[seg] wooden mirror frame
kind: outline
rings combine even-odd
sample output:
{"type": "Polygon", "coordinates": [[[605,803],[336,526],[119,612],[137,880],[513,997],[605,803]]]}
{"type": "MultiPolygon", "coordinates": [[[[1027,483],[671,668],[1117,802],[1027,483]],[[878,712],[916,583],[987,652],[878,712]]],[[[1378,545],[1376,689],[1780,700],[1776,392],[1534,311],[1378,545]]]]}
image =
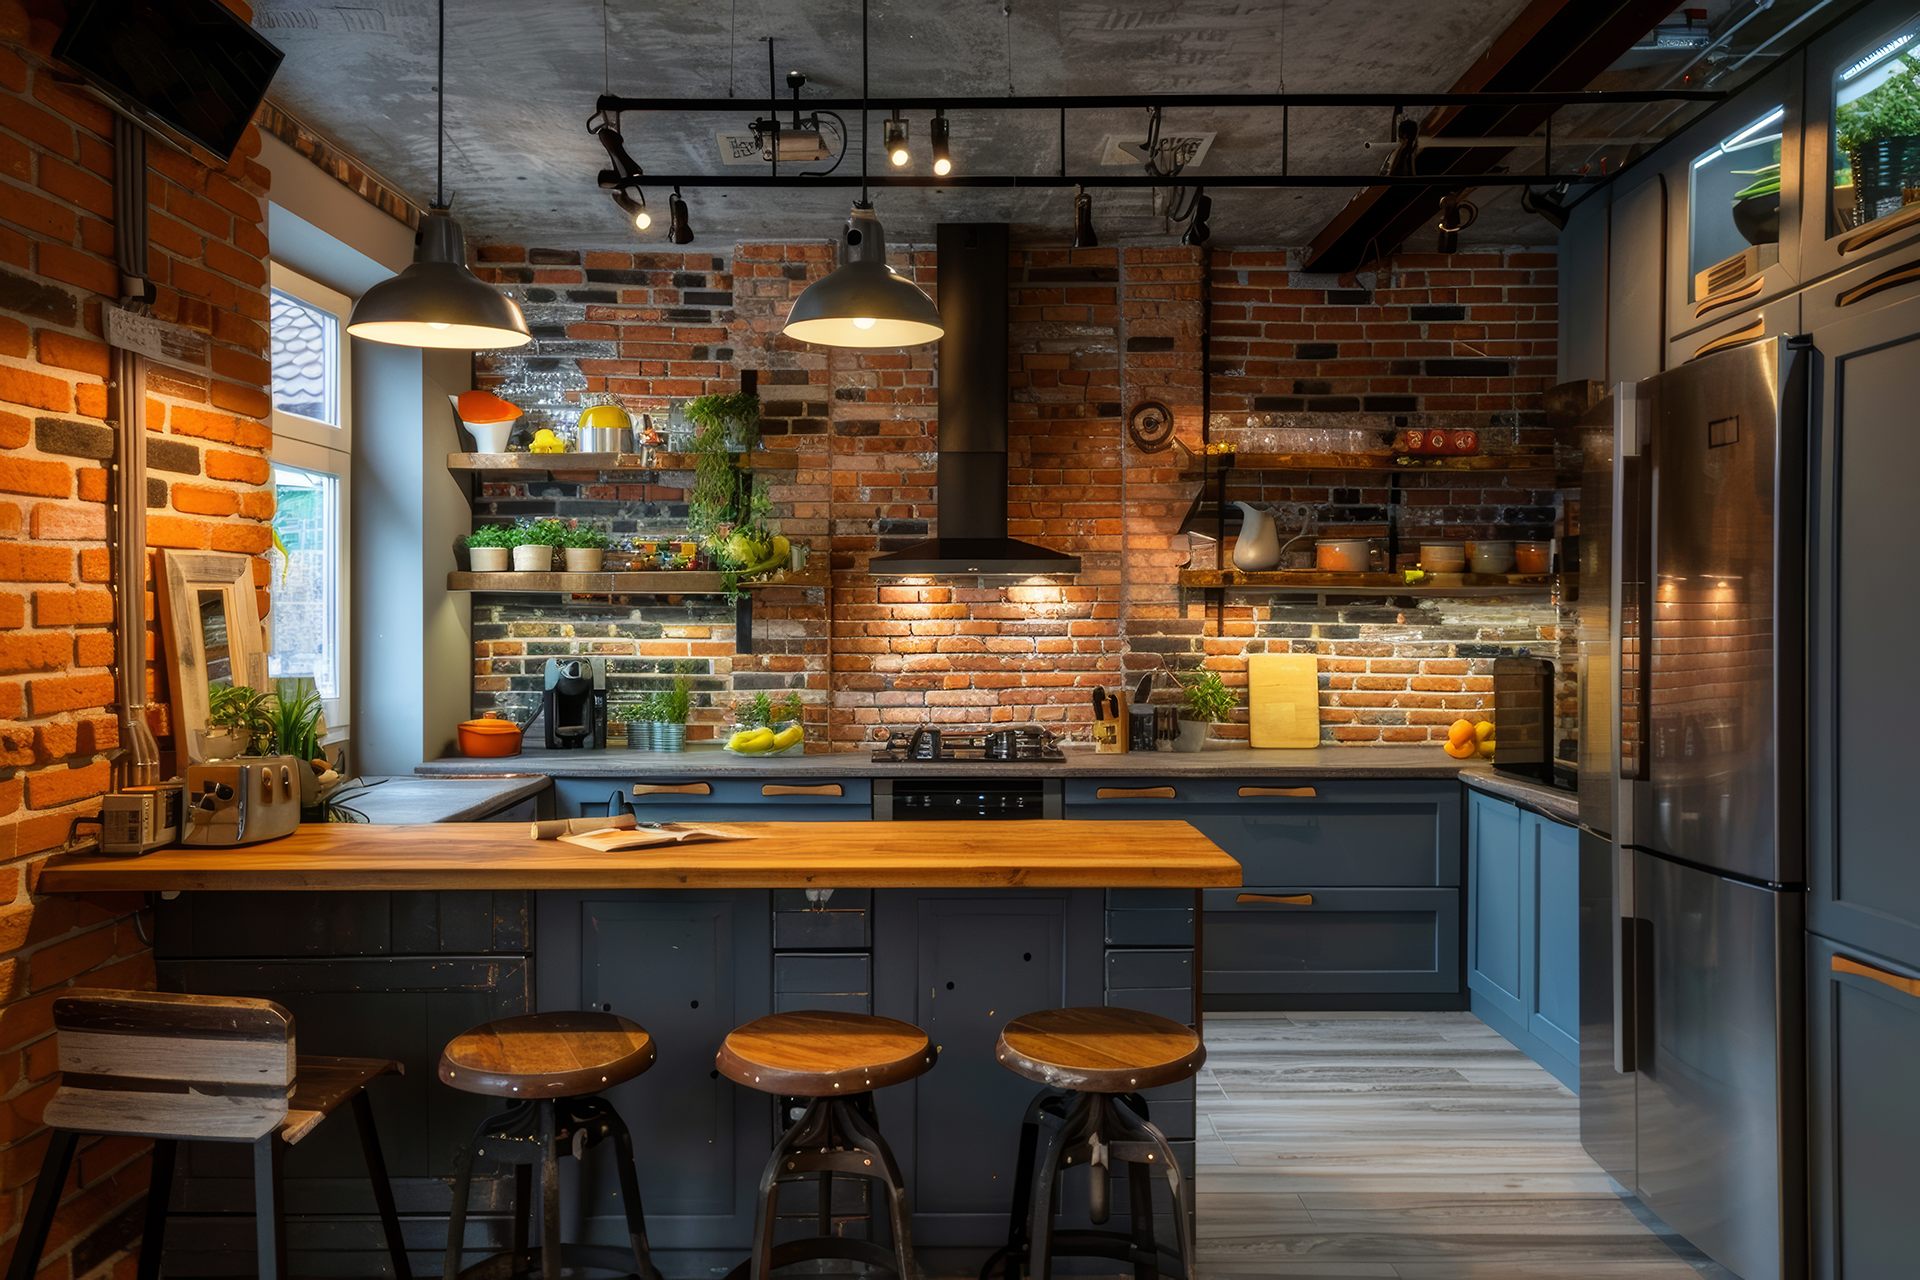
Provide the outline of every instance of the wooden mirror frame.
{"type": "Polygon", "coordinates": [[[266,692],[269,688],[265,642],[254,591],[251,558],[240,554],[162,549],[161,558],[159,611],[168,653],[176,760],[205,763],[199,735],[208,730],[209,692],[200,636],[198,601],[202,590],[221,593],[228,629],[228,646],[235,683],[266,692]]]}

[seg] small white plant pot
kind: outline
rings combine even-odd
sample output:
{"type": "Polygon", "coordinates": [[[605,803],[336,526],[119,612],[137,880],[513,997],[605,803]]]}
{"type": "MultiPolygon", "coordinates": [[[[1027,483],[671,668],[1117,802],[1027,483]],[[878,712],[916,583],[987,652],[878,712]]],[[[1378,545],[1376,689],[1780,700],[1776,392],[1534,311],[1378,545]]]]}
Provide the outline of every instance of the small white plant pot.
{"type": "Polygon", "coordinates": [[[569,547],[564,549],[565,553],[566,571],[572,573],[595,573],[601,570],[605,553],[603,548],[577,548],[569,547]]]}
{"type": "Polygon", "coordinates": [[[553,561],[553,548],[542,545],[524,545],[512,548],[512,563],[515,571],[526,572],[547,572],[551,570],[553,561]]]}
{"type": "Polygon", "coordinates": [[[508,570],[512,560],[512,549],[505,547],[468,547],[471,571],[477,573],[503,572],[508,570]]]}
{"type": "Polygon", "coordinates": [[[1199,752],[1203,750],[1208,736],[1209,722],[1182,718],[1178,722],[1178,732],[1173,745],[1174,751],[1187,752],[1199,752]]]}

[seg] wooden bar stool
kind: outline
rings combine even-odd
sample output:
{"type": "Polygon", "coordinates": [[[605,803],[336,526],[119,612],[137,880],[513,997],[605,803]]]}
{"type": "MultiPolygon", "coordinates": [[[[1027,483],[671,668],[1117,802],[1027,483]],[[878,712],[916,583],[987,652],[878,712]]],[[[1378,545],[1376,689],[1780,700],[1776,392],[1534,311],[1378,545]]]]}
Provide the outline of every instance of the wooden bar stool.
{"type": "Polygon", "coordinates": [[[1023,1262],[1032,1280],[1048,1280],[1055,1256],[1102,1257],[1131,1263],[1137,1280],[1158,1280],[1164,1247],[1154,1239],[1152,1181],[1156,1170],[1165,1173],[1172,1194],[1180,1273],[1193,1280],[1193,1248],[1184,1175],[1168,1142],[1149,1119],[1147,1104],[1138,1091],[1191,1078],[1205,1061],[1205,1050],[1195,1031],[1159,1015],[1117,1008],[1089,1007],[1039,1011],[1014,1019],[1002,1029],[996,1056],[1007,1068],[1047,1086],[1028,1106],[1022,1129],[1006,1245],[989,1258],[980,1273],[983,1280],[1004,1261],[1006,1280],[1018,1280],[1023,1262]],[[1096,1225],[1109,1221],[1110,1169],[1116,1160],[1128,1167],[1131,1232],[1053,1229],[1060,1170],[1078,1165],[1089,1168],[1090,1217],[1096,1225]]]}
{"type": "Polygon", "coordinates": [[[155,1140],[138,1273],[140,1280],[159,1277],[173,1170],[179,1141],[246,1142],[253,1146],[258,1277],[282,1280],[288,1275],[282,1185],[282,1156],[344,1103],[351,1103],[395,1276],[411,1275],[365,1084],[379,1075],[401,1072],[401,1063],[385,1060],[296,1056],[293,1015],[276,1003],[262,999],[76,988],[53,1002],[61,1082],[43,1117],[54,1130],[8,1271],[8,1280],[33,1280],[78,1140],[83,1135],[133,1136],[155,1140]]]}
{"type": "Polygon", "coordinates": [[[546,1280],[558,1280],[565,1264],[621,1268],[629,1251],[596,1246],[563,1244],[560,1239],[559,1157],[565,1150],[582,1159],[585,1151],[611,1136],[634,1272],[642,1280],[661,1280],[651,1261],[629,1129],[614,1108],[597,1093],[643,1074],[656,1060],[655,1045],[644,1027],[617,1015],[585,1010],[515,1016],[475,1026],[447,1044],[438,1066],[439,1079],[458,1090],[516,1100],[513,1107],[484,1121],[457,1161],[443,1275],[448,1280],[465,1275],[511,1276],[537,1271],[546,1280]],[[511,1249],[463,1271],[460,1264],[475,1156],[515,1167],[511,1249]],[[539,1247],[528,1247],[532,1166],[541,1166],[542,1235],[539,1247]]]}
{"type": "Polygon", "coordinates": [[[768,1280],[773,1269],[799,1262],[826,1259],[852,1260],[893,1272],[901,1280],[913,1280],[913,1255],[905,1186],[891,1151],[880,1134],[871,1091],[918,1077],[932,1067],[937,1056],[920,1027],[889,1018],[829,1011],[794,1011],[757,1019],[729,1033],[715,1059],[718,1070],[734,1082],[774,1095],[809,1098],[807,1107],[776,1144],[761,1179],[752,1256],[732,1271],[727,1280],[768,1280]],[[885,1187],[893,1237],[892,1253],[874,1243],[833,1236],[831,1220],[832,1179],[838,1173],[875,1179],[885,1187]],[[820,1179],[819,1235],[776,1245],[773,1241],[779,1185],[815,1173],[820,1179]]]}

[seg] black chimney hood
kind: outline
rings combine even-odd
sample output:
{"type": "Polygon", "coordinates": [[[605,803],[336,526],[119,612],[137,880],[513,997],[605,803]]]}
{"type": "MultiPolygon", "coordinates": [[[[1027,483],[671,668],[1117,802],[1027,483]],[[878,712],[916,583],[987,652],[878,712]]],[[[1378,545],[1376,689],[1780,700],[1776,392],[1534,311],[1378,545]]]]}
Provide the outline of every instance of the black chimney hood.
{"type": "Polygon", "coordinates": [[[869,572],[878,576],[1037,575],[1080,573],[1080,558],[1008,537],[1008,226],[1003,223],[942,223],[937,230],[939,308],[945,332],[938,351],[938,537],[869,560],[869,572]]]}

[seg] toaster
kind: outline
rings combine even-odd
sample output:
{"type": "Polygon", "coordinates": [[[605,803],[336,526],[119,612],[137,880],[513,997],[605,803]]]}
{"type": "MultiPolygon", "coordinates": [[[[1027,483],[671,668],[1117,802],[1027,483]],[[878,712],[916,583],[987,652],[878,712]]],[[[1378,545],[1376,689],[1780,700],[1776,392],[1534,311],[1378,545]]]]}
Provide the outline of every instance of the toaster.
{"type": "Polygon", "coordinates": [[[270,840],[293,833],[300,823],[301,796],[299,770],[309,766],[291,756],[270,756],[188,766],[186,773],[185,802],[182,843],[189,846],[225,847],[270,840]]]}

